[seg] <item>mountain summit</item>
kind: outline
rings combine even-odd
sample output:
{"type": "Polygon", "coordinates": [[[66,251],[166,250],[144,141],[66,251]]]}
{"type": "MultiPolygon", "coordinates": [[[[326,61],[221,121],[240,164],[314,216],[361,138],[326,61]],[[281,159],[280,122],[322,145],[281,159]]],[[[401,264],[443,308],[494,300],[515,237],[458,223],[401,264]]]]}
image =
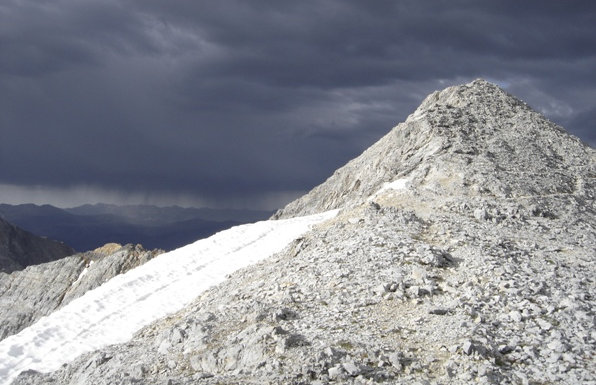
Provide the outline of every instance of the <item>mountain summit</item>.
{"type": "Polygon", "coordinates": [[[494,85],[478,80],[431,94],[407,120],[312,191],[279,211],[272,220],[224,231],[211,238],[162,255],[90,292],[16,335],[0,341],[0,384],[53,384],[290,384],[471,384],[596,383],[596,334],[593,329],[596,304],[596,218],[595,205],[596,151],[494,85]],[[102,346],[99,351],[89,352],[89,342],[102,346]],[[113,337],[127,329],[126,342],[113,337]],[[67,364],[63,358],[83,354],[67,364]],[[208,282],[219,284],[203,290],[208,282]],[[171,314],[162,319],[166,306],[171,314]]]}
{"type": "Polygon", "coordinates": [[[530,108],[523,102],[485,80],[479,79],[470,83],[435,92],[428,96],[414,113],[361,155],[338,170],[325,182],[275,214],[274,219],[306,214],[353,205],[368,198],[382,188],[384,183],[401,180],[412,190],[431,189],[445,196],[525,197],[593,191],[593,184],[594,151],[578,139],[569,135],[561,128],[530,108]]]}

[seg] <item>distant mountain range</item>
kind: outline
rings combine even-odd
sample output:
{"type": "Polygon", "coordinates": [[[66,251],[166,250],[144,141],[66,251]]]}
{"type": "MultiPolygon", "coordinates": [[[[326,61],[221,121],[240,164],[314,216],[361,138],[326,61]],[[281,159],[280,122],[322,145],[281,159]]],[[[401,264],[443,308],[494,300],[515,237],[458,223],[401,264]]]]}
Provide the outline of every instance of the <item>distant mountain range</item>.
{"type": "Polygon", "coordinates": [[[273,213],[268,211],[222,209],[170,207],[159,207],[147,205],[133,205],[121,206],[104,204],[86,205],[65,209],[58,208],[50,205],[38,205],[30,204],[16,205],[0,204],[0,217],[28,231],[45,237],[62,241],[79,251],[92,250],[109,242],[141,244],[148,249],[158,248],[166,250],[174,249],[238,224],[257,221],[268,217],[273,213]]]}

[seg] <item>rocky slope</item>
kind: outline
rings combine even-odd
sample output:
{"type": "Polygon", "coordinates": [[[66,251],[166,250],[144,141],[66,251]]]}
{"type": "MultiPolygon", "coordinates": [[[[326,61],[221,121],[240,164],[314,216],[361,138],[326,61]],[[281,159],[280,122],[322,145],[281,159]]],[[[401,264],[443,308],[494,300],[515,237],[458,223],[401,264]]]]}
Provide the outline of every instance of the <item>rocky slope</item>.
{"type": "Polygon", "coordinates": [[[72,248],[62,243],[34,235],[11,224],[0,218],[0,272],[8,273],[19,270],[31,265],[52,261],[74,254],[75,252],[72,248]]]}
{"type": "Polygon", "coordinates": [[[439,194],[441,198],[466,196],[472,198],[479,196],[517,199],[565,194],[594,197],[594,151],[578,139],[569,136],[564,129],[549,121],[524,103],[484,80],[478,80],[469,84],[438,91],[428,96],[414,113],[361,155],[336,171],[328,180],[275,214],[275,219],[307,214],[357,204],[375,193],[387,182],[401,179],[412,189],[433,185],[441,190],[439,194]]]}
{"type": "Polygon", "coordinates": [[[0,273],[0,340],[10,335],[15,334],[44,316],[105,282],[111,278],[146,262],[162,252],[158,250],[147,251],[140,245],[134,245],[130,244],[123,247],[117,244],[108,244],[103,247],[90,252],[78,254],[55,261],[28,267],[21,271],[17,271],[10,274],[0,273]]]}
{"type": "Polygon", "coordinates": [[[209,290],[188,307],[139,331],[132,341],[85,355],[52,374],[23,373],[14,384],[112,384],[263,384],[392,383],[571,384],[596,382],[595,281],[596,220],[594,200],[596,171],[596,152],[494,85],[481,80],[432,94],[405,122],[310,193],[275,214],[278,218],[342,207],[341,214],[298,239],[275,257],[231,275],[226,282],[209,290]]]}

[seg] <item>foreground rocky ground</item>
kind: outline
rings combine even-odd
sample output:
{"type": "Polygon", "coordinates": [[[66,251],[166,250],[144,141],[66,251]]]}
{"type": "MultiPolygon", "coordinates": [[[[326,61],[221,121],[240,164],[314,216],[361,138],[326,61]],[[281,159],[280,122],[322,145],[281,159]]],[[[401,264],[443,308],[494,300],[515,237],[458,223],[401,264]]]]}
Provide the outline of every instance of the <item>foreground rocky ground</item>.
{"type": "Polygon", "coordinates": [[[596,152],[496,87],[482,80],[431,95],[409,119],[310,193],[276,214],[278,218],[342,207],[339,216],[319,226],[270,259],[231,275],[227,281],[209,290],[188,307],[139,331],[130,342],[85,355],[52,374],[24,372],[14,384],[239,384],[325,384],[330,383],[453,384],[560,384],[596,383],[595,281],[596,220],[595,203],[596,152]]]}

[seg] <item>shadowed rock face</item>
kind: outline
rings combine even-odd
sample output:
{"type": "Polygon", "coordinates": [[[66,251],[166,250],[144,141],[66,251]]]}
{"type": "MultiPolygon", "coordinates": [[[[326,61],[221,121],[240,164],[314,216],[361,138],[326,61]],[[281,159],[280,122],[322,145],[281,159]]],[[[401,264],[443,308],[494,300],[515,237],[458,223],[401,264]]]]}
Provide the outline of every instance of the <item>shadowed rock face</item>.
{"type": "Polygon", "coordinates": [[[141,245],[127,245],[123,247],[117,244],[110,244],[91,252],[81,253],[55,261],[27,267],[23,270],[7,274],[0,273],[0,340],[19,331],[32,324],[40,318],[63,306],[112,278],[146,262],[162,252],[161,250],[146,251],[141,245]]]}
{"type": "Polygon", "coordinates": [[[596,381],[594,313],[596,306],[596,285],[593,274],[596,270],[595,151],[492,84],[479,80],[430,95],[419,108],[403,123],[308,194],[276,213],[281,218],[340,208],[339,215],[298,239],[272,258],[231,275],[227,281],[211,289],[186,308],[139,331],[130,342],[84,355],[53,374],[23,373],[14,384],[144,383],[157,384],[242,384],[487,383],[590,383],[596,381]]]}
{"type": "Polygon", "coordinates": [[[73,249],[63,243],[36,236],[9,223],[0,218],[0,272],[8,273],[22,269],[28,266],[56,260],[76,253],[73,249]]]}

